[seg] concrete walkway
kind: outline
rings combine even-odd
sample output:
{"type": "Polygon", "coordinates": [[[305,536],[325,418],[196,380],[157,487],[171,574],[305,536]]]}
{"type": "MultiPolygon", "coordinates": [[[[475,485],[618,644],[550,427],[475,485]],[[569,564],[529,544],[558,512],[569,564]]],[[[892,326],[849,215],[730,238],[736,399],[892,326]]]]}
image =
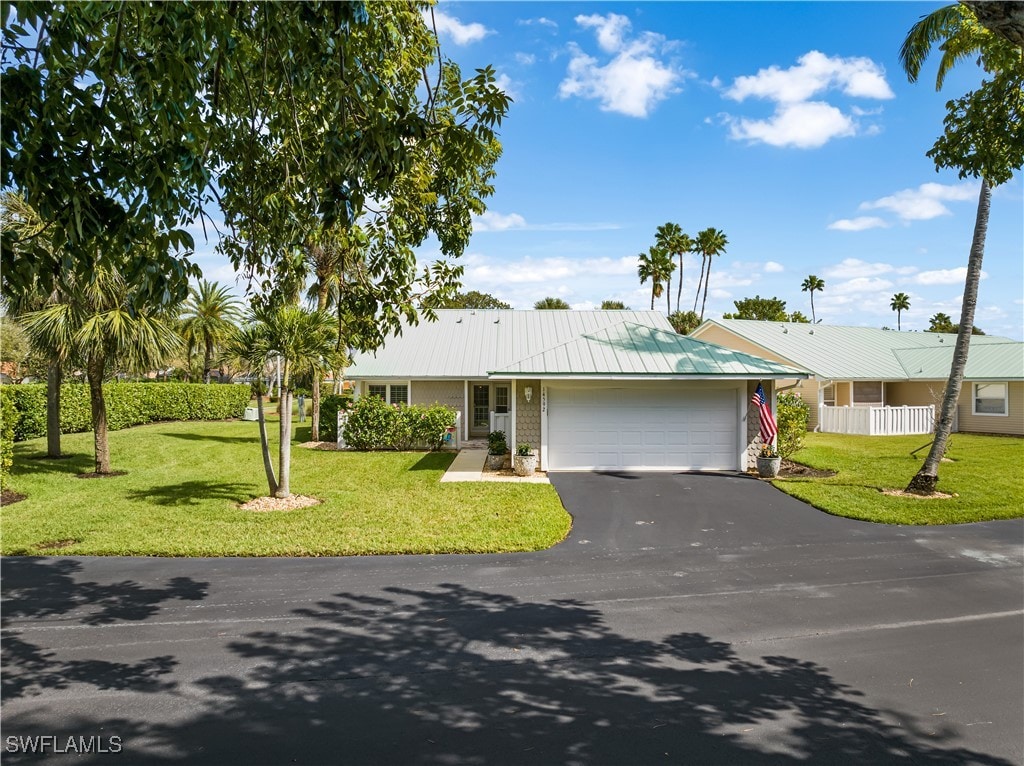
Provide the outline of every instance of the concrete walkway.
{"type": "Polygon", "coordinates": [[[450,467],[441,478],[440,482],[484,482],[488,481],[503,482],[538,483],[550,484],[548,477],[541,475],[523,477],[498,473],[484,470],[487,456],[487,448],[483,449],[463,449],[459,451],[450,467]]]}

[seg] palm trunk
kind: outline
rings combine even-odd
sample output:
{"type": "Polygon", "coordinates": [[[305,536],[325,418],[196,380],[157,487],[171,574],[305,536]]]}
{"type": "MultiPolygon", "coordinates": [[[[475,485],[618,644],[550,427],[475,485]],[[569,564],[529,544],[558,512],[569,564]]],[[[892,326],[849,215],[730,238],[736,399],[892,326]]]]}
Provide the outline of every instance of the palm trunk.
{"type": "Polygon", "coordinates": [[[667,282],[665,293],[666,295],[667,311],[667,315],[671,314],[671,278],[669,275],[667,282]]]}
{"type": "MultiPolygon", "coordinates": [[[[314,368],[312,378],[311,428],[311,441],[320,441],[319,423],[321,400],[321,381],[322,373],[314,368]]],[[[317,309],[321,311],[326,310],[328,297],[328,290],[326,285],[322,283],[317,295],[317,309]]]]}
{"type": "Polygon", "coordinates": [[[102,387],[103,373],[105,366],[105,358],[101,355],[88,360],[87,369],[87,376],[90,389],[90,400],[94,438],[95,470],[96,474],[107,474],[111,473],[107,426],[107,415],[102,387]]]}
{"type": "Polygon", "coordinates": [[[290,495],[290,448],[291,426],[291,393],[287,383],[283,382],[279,399],[280,415],[279,472],[279,482],[274,497],[285,498],[290,495]]]}
{"type": "Polygon", "coordinates": [[[898,328],[897,326],[898,331],[901,331],[901,310],[897,310],[898,322],[898,328]]]}
{"type": "Polygon", "coordinates": [[[267,434],[262,392],[261,394],[257,388],[256,400],[257,398],[258,419],[261,445],[264,467],[268,483],[269,493],[270,496],[276,496],[278,486],[274,471],[272,460],[270,455],[269,444],[267,434]]]}
{"type": "Polygon", "coordinates": [[[653,286],[652,285],[651,304],[651,311],[653,311],[655,306],[655,291],[653,286]]]}
{"type": "Polygon", "coordinates": [[[60,419],[61,399],[62,369],[60,360],[56,357],[50,360],[47,371],[47,456],[51,458],[61,458],[61,436],[60,419]]]}
{"type": "Polygon", "coordinates": [[[973,326],[982,267],[991,199],[991,187],[983,177],[980,192],[975,226],[967,269],[961,317],[951,368],[932,445],[924,464],[907,486],[906,491],[918,494],[929,494],[935,491],[938,480],[938,469],[946,448],[961,391],[973,326]]]}
{"type": "Polygon", "coordinates": [[[812,312],[812,324],[816,322],[816,318],[813,298],[813,294],[814,290],[810,290],[810,297],[812,312]]]}
{"type": "Polygon", "coordinates": [[[211,380],[211,371],[213,351],[212,344],[209,340],[205,343],[204,358],[203,380],[204,384],[209,384],[211,380]]]}
{"type": "Polygon", "coordinates": [[[679,280],[677,286],[677,293],[676,310],[680,312],[681,300],[681,292],[683,284],[683,253],[678,253],[679,261],[679,280]]]}
{"type": "Polygon", "coordinates": [[[704,274],[707,257],[702,254],[701,271],[697,287],[695,293],[695,300],[693,308],[693,311],[696,312],[697,305],[700,299],[701,290],[704,280],[704,274]]]}
{"type": "Polygon", "coordinates": [[[707,294],[710,281],[711,259],[709,256],[708,261],[707,273],[704,282],[704,287],[703,300],[701,306],[700,320],[703,321],[705,311],[707,294]]]}

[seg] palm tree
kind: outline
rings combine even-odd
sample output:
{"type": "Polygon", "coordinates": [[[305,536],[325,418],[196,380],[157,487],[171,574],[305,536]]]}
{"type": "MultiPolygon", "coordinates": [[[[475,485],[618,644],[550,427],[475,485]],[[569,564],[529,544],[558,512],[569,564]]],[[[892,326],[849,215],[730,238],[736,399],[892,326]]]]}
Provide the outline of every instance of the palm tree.
{"type": "Polygon", "coordinates": [[[546,297],[534,303],[534,310],[569,310],[571,307],[565,300],[555,297],[546,297]]]}
{"type": "Polygon", "coordinates": [[[816,318],[813,297],[814,291],[822,291],[825,285],[825,281],[814,275],[810,275],[802,282],[802,291],[809,292],[812,311],[812,323],[816,322],[816,318]]]}
{"type": "Polygon", "coordinates": [[[651,303],[651,310],[654,310],[655,299],[661,297],[665,290],[666,281],[671,279],[671,273],[675,266],[669,254],[664,250],[656,246],[651,246],[647,253],[639,254],[638,276],[643,284],[650,280],[652,284],[651,303]]]}
{"type": "Polygon", "coordinates": [[[262,396],[262,385],[258,384],[256,390],[262,454],[270,496],[282,498],[290,496],[291,412],[292,408],[291,381],[294,376],[312,372],[315,377],[334,365],[337,343],[334,317],[326,311],[308,311],[288,303],[255,311],[248,325],[238,332],[229,345],[229,352],[246,363],[250,370],[262,370],[268,361],[279,359],[281,371],[278,471],[275,475],[267,438],[262,396]]]}
{"type": "Polygon", "coordinates": [[[190,296],[186,304],[181,324],[181,334],[187,346],[187,355],[191,359],[193,350],[203,348],[203,382],[209,385],[215,352],[222,351],[237,329],[237,325],[241,318],[241,303],[231,295],[227,287],[221,286],[217,283],[203,280],[197,288],[190,288],[190,296]]]}
{"type": "Polygon", "coordinates": [[[83,365],[89,385],[95,456],[95,472],[99,475],[111,474],[105,400],[102,387],[103,380],[114,365],[139,372],[162,366],[165,360],[180,348],[181,340],[165,312],[159,307],[135,306],[129,286],[118,273],[97,268],[89,283],[77,286],[64,300],[25,315],[24,320],[29,336],[43,348],[64,348],[69,350],[69,356],[83,365]]]}
{"type": "Polygon", "coordinates": [[[990,209],[992,184],[1004,183],[1021,164],[1019,141],[1007,140],[1007,122],[998,118],[994,123],[986,117],[994,112],[985,99],[993,99],[1004,111],[1012,95],[1019,99],[1021,79],[1024,75],[1024,56],[1020,47],[983,26],[972,8],[961,4],[954,4],[936,10],[916,23],[909,31],[900,52],[900,59],[909,80],[915,82],[926,59],[937,41],[942,53],[936,79],[936,90],[940,90],[946,75],[959,60],[977,59],[993,79],[959,101],[949,102],[945,132],[928,153],[939,167],[957,167],[961,177],[972,176],[981,179],[976,219],[967,268],[961,314],[950,372],[931,448],[921,468],[907,486],[907,491],[925,494],[933,492],[938,481],[938,469],[946,448],[962,386],[975,314],[990,209]]]}
{"type": "Polygon", "coordinates": [[[696,251],[702,254],[702,258],[706,259],[707,265],[706,276],[702,267],[703,289],[703,299],[701,305],[700,319],[703,321],[705,311],[707,294],[709,286],[712,261],[713,257],[724,254],[728,243],[725,233],[712,227],[698,232],[695,243],[696,251]]]}
{"type": "Polygon", "coordinates": [[[612,300],[603,300],[599,309],[604,310],[628,310],[628,307],[622,301],[612,300]]]}
{"type": "Polygon", "coordinates": [[[909,310],[910,306],[910,301],[909,296],[904,293],[900,292],[894,295],[890,305],[891,309],[897,312],[898,322],[898,331],[901,330],[901,320],[900,320],[902,311],[909,310]]]}
{"type": "MultiPolygon", "coordinates": [[[[692,251],[693,243],[691,238],[681,230],[678,224],[670,222],[656,228],[656,245],[670,254],[678,257],[679,279],[677,289],[676,311],[679,311],[683,281],[683,254],[692,251]]],[[[668,313],[672,313],[670,305],[668,313]]]]}
{"type": "Polygon", "coordinates": [[[938,312],[929,319],[929,327],[927,331],[937,333],[953,333],[957,331],[956,327],[949,315],[942,312],[938,312]]]}

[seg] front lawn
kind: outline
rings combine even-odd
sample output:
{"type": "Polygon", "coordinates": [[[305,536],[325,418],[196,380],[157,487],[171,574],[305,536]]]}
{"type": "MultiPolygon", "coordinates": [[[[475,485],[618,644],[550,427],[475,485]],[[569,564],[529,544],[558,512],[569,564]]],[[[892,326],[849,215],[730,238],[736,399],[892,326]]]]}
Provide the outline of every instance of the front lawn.
{"type": "MultiPolygon", "coordinates": [[[[93,470],[91,432],[63,436],[63,449],[75,457],[56,461],[37,459],[46,453],[44,438],[16,444],[11,488],[28,498],[0,509],[0,553],[11,555],[292,556],[523,551],[547,548],[565,537],[572,522],[551,485],[516,483],[438,483],[454,456],[446,453],[353,453],[309,450],[293,445],[291,490],[323,500],[322,504],[299,510],[260,513],[240,510],[237,505],[267,493],[256,424],[250,421],[162,423],[109,433],[113,469],[128,472],[114,478],[78,479],[76,473],[93,470]]],[[[276,421],[270,427],[276,464],[276,421]]]]}
{"type": "Polygon", "coordinates": [[[829,513],[869,521],[898,524],[952,524],[1019,517],[1024,516],[1024,438],[953,434],[947,454],[951,462],[943,462],[939,470],[938,491],[956,496],[949,499],[923,499],[885,495],[882,490],[902,490],[923,463],[927,449],[912,457],[911,452],[929,442],[929,436],[873,437],[815,433],[807,435],[805,448],[793,456],[794,461],[816,468],[836,470],[838,475],[826,478],[782,478],[773,482],[776,487],[829,513]]]}

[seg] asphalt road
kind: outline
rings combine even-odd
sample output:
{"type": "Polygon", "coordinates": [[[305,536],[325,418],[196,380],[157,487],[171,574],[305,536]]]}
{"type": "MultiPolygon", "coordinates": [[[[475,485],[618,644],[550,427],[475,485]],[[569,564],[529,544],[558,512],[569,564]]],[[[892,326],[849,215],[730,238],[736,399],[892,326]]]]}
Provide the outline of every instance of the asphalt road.
{"type": "Polygon", "coordinates": [[[826,516],[755,480],[740,476],[555,474],[554,483],[575,520],[565,543],[538,554],[308,559],[9,558],[3,561],[3,761],[10,764],[42,762],[23,748],[46,744],[46,763],[435,764],[857,763],[1022,764],[1024,754],[1024,520],[939,528],[885,527],[826,516]]]}

